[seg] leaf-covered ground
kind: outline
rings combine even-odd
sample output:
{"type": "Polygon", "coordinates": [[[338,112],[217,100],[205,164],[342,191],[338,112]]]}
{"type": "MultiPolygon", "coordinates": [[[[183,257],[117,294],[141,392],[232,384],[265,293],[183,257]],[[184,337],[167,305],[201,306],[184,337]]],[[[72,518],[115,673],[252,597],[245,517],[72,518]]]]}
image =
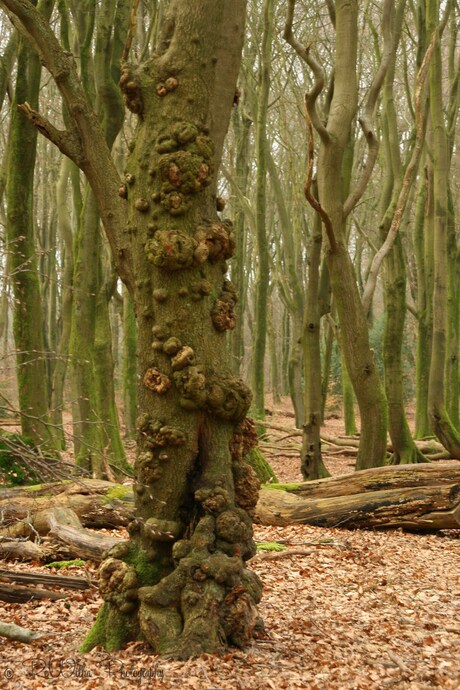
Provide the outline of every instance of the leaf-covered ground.
{"type": "MultiPolygon", "coordinates": [[[[187,662],[166,661],[151,654],[143,643],[131,644],[120,652],[108,654],[98,649],[84,656],[76,651],[98,610],[100,600],[96,589],[70,593],[66,600],[20,604],[0,604],[0,621],[16,623],[47,635],[28,645],[0,638],[0,688],[7,690],[23,688],[79,690],[146,687],[211,690],[319,689],[324,690],[384,690],[389,687],[403,690],[460,689],[460,531],[436,535],[405,534],[399,531],[380,532],[314,528],[306,525],[284,528],[255,527],[257,541],[281,541],[288,549],[282,553],[261,552],[250,565],[264,579],[264,597],[260,607],[267,633],[244,652],[234,649],[222,657],[206,655],[187,662]]],[[[279,455],[276,464],[282,479],[298,478],[297,460],[279,455]]],[[[36,564],[1,564],[1,567],[48,572],[36,564]]],[[[351,459],[342,456],[333,462],[342,473],[351,459]]],[[[84,575],[84,568],[69,568],[68,575],[84,575]]]]}

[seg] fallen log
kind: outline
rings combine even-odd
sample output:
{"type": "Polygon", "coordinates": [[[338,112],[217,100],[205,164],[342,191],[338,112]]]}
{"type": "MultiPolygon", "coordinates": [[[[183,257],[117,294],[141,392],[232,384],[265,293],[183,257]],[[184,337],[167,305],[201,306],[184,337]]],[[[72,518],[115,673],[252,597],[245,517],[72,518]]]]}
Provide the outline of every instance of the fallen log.
{"type": "Polygon", "coordinates": [[[31,572],[20,572],[4,569],[0,569],[0,582],[10,582],[40,585],[54,586],[66,589],[87,589],[98,583],[94,580],[90,580],[86,578],[31,572]]]}
{"type": "Polygon", "coordinates": [[[60,523],[56,518],[55,514],[51,513],[49,516],[50,529],[49,534],[56,540],[64,544],[74,558],[78,557],[84,559],[92,560],[98,562],[102,560],[104,552],[108,550],[113,546],[122,541],[120,538],[96,534],[86,529],[81,525],[78,527],[60,523]]]}
{"type": "MultiPolygon", "coordinates": [[[[261,490],[255,513],[255,521],[269,525],[284,525],[300,523],[331,527],[364,528],[383,528],[398,527],[421,531],[460,528],[460,463],[453,461],[445,463],[391,466],[359,471],[337,477],[295,484],[272,485],[261,490]]],[[[49,561],[53,549],[64,549],[65,558],[84,558],[99,562],[105,551],[122,540],[114,536],[99,535],[85,527],[85,521],[92,526],[99,520],[99,524],[127,523],[133,514],[134,501],[131,487],[102,481],[90,481],[30,488],[0,490],[0,509],[13,529],[15,520],[29,527],[29,534],[49,535],[39,546],[29,541],[0,538],[0,557],[8,555],[18,558],[49,561]]]]}
{"type": "MultiPolygon", "coordinates": [[[[68,559],[79,558],[100,562],[106,551],[123,540],[118,537],[101,535],[83,527],[76,513],[69,508],[57,508],[48,510],[45,514],[40,516],[42,532],[47,531],[47,541],[38,544],[22,539],[3,538],[0,542],[0,557],[7,558],[15,557],[25,560],[50,561],[63,556],[68,559]]],[[[33,520],[33,516],[29,517],[33,520]]]]}
{"type": "Polygon", "coordinates": [[[11,603],[24,603],[29,601],[38,599],[58,600],[69,597],[67,593],[39,588],[22,586],[17,584],[11,585],[0,583],[0,601],[11,603]]]}
{"type": "Polygon", "coordinates": [[[450,483],[421,486],[409,486],[379,490],[372,490],[346,495],[320,497],[306,496],[302,493],[269,488],[261,490],[255,513],[255,520],[265,525],[275,525],[284,526],[296,523],[327,527],[366,528],[401,528],[414,531],[429,531],[460,528],[460,483],[450,483]]]}
{"type": "Polygon", "coordinates": [[[49,587],[57,587],[65,589],[86,589],[96,584],[96,580],[91,582],[87,579],[67,576],[37,573],[21,573],[3,569],[0,569],[0,600],[12,603],[21,603],[36,599],[43,599],[56,600],[68,597],[68,594],[64,592],[40,588],[42,587],[31,587],[26,585],[43,585],[49,587]]]}
{"type": "Polygon", "coordinates": [[[349,496],[360,493],[391,489],[401,489],[407,487],[436,486],[460,484],[460,462],[455,461],[440,463],[387,466],[357,471],[344,475],[294,484],[271,484],[269,488],[285,490],[306,498],[321,498],[345,496],[349,496]]]}
{"type": "Polygon", "coordinates": [[[21,539],[3,538],[0,541],[0,559],[13,559],[31,561],[40,561],[45,559],[45,553],[43,548],[31,541],[21,539]]]}
{"type": "Polygon", "coordinates": [[[96,528],[126,526],[132,517],[134,510],[134,498],[131,486],[120,485],[101,480],[83,480],[76,482],[68,482],[0,489],[0,511],[2,518],[0,525],[0,535],[10,537],[26,537],[33,538],[33,534],[46,535],[49,531],[49,513],[59,508],[68,509],[74,512],[84,527],[96,528]]]}

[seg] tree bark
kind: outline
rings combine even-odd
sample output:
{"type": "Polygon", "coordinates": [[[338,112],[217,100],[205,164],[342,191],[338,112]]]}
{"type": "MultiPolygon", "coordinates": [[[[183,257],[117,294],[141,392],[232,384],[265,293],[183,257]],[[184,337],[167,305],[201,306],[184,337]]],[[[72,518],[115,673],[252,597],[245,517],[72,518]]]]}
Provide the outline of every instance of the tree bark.
{"type": "Polygon", "coordinates": [[[264,0],[263,9],[263,30],[260,79],[257,106],[256,139],[257,172],[256,183],[256,234],[257,260],[258,264],[255,299],[255,334],[253,351],[252,374],[254,397],[254,412],[256,417],[263,419],[265,415],[265,357],[267,333],[267,318],[269,275],[269,258],[266,219],[267,144],[267,122],[270,81],[270,65],[272,45],[274,0],[264,0]]]}
{"type": "MultiPolygon", "coordinates": [[[[382,465],[385,459],[387,424],[387,413],[385,397],[369,343],[367,322],[356,281],[356,276],[346,243],[346,216],[356,201],[356,190],[351,192],[347,200],[343,201],[343,191],[336,178],[342,173],[353,120],[356,114],[358,97],[356,66],[358,29],[357,25],[358,5],[357,1],[337,0],[335,11],[336,44],[335,54],[334,87],[326,125],[322,121],[317,110],[317,101],[324,85],[324,72],[315,58],[292,37],[292,23],[295,0],[289,2],[289,19],[285,32],[285,37],[309,65],[313,72],[315,80],[314,87],[306,98],[308,117],[320,137],[317,167],[318,191],[318,204],[310,196],[309,201],[321,215],[328,244],[327,257],[331,288],[334,298],[342,334],[343,354],[360,410],[361,422],[360,447],[357,460],[357,469],[382,465]]],[[[370,130],[370,138],[375,137],[370,130]]]]}

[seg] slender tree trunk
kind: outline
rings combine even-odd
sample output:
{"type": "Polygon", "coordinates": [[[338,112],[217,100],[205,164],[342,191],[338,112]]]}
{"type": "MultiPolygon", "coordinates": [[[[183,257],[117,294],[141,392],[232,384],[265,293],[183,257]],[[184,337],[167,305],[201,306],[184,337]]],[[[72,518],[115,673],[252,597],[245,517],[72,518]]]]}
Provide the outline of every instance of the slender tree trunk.
{"type": "Polygon", "coordinates": [[[125,433],[127,438],[134,438],[136,429],[137,404],[136,367],[137,331],[136,320],[132,300],[126,287],[123,287],[123,331],[124,335],[123,348],[123,367],[122,380],[125,433]]]}
{"type": "Polygon", "coordinates": [[[301,456],[301,467],[302,475],[305,480],[310,480],[328,477],[329,473],[324,465],[321,454],[320,428],[322,419],[321,406],[322,402],[321,393],[321,368],[320,335],[321,304],[320,299],[320,275],[322,240],[321,220],[316,216],[309,246],[309,267],[302,339],[304,378],[304,403],[305,417],[303,425],[301,456]]]}
{"type": "Polygon", "coordinates": [[[65,442],[62,423],[62,415],[64,403],[64,388],[67,369],[71,328],[72,306],[73,249],[73,242],[72,221],[67,204],[68,183],[70,174],[70,169],[73,164],[65,157],[61,163],[56,193],[57,197],[57,207],[59,230],[61,237],[61,250],[63,257],[63,261],[61,269],[61,288],[62,294],[60,320],[60,338],[57,346],[56,359],[53,375],[51,393],[51,416],[55,435],[60,448],[65,448],[65,442]]]}
{"type": "MultiPolygon", "coordinates": [[[[386,257],[384,265],[385,311],[385,322],[383,344],[383,358],[385,377],[385,390],[388,402],[389,424],[389,431],[393,447],[392,464],[409,464],[426,461],[423,455],[417,448],[413,440],[406,417],[404,400],[402,351],[406,310],[406,268],[400,229],[393,245],[386,257]]],[[[394,52],[387,72],[383,92],[383,157],[385,174],[381,197],[382,220],[380,229],[383,243],[388,235],[394,216],[401,188],[403,172],[401,158],[393,87],[395,74],[396,55],[394,52]]],[[[393,21],[392,32],[396,33],[398,44],[402,26],[404,3],[402,3],[393,21]]]]}
{"type": "Polygon", "coordinates": [[[357,431],[354,405],[355,407],[355,397],[353,387],[347,368],[345,359],[339,337],[339,341],[341,357],[342,398],[343,411],[345,434],[349,436],[355,435],[357,431]]]}
{"type": "Polygon", "coordinates": [[[334,330],[329,322],[324,323],[324,355],[322,360],[321,383],[321,423],[324,424],[327,399],[328,394],[330,373],[334,340],[334,330]]]}
{"type": "Polygon", "coordinates": [[[264,0],[263,12],[264,26],[262,41],[260,80],[257,107],[256,140],[257,173],[256,182],[256,214],[257,258],[258,263],[257,272],[255,314],[255,334],[253,352],[253,371],[254,415],[259,418],[264,418],[265,412],[264,396],[265,386],[265,358],[267,327],[267,312],[269,281],[269,260],[266,221],[267,129],[268,100],[269,96],[274,4],[273,0],[264,0]]]}
{"type": "Polygon", "coordinates": [[[330,281],[340,325],[342,346],[347,369],[354,388],[361,416],[360,446],[357,461],[357,470],[383,465],[386,455],[387,413],[385,397],[369,342],[366,317],[362,306],[352,262],[346,247],[341,190],[336,183],[336,173],[342,169],[343,155],[349,137],[352,120],[355,115],[357,102],[356,61],[357,39],[357,3],[339,0],[336,4],[336,50],[334,90],[326,133],[322,141],[318,162],[318,178],[319,200],[329,219],[335,239],[335,245],[329,247],[327,256],[330,281]]]}
{"type": "MultiPolygon", "coordinates": [[[[75,242],[74,304],[72,330],[72,354],[74,366],[74,383],[79,407],[77,424],[78,444],[78,462],[99,478],[108,471],[103,468],[107,461],[126,468],[124,451],[120,436],[113,384],[113,360],[104,263],[102,259],[103,252],[100,228],[100,214],[93,192],[88,188],[80,225],[75,242]]],[[[117,5],[111,0],[104,0],[96,11],[95,5],[92,11],[95,15],[87,14],[79,7],[79,41],[82,81],[100,116],[107,145],[111,148],[123,123],[123,106],[120,94],[114,82],[114,77],[119,71],[118,61],[121,56],[124,33],[128,24],[129,10],[126,2],[117,5]],[[95,42],[95,53],[92,61],[90,50],[93,38],[95,42]]]]}
{"type": "Polygon", "coordinates": [[[49,426],[48,407],[48,395],[44,345],[42,308],[34,234],[33,196],[37,133],[28,124],[15,106],[27,100],[32,106],[37,105],[41,70],[38,56],[21,40],[19,48],[16,87],[11,113],[9,157],[7,188],[7,238],[11,255],[11,281],[15,303],[13,323],[17,365],[17,375],[22,432],[36,444],[49,451],[53,448],[53,441],[49,426]]]}
{"type": "MultiPolygon", "coordinates": [[[[231,335],[232,352],[234,360],[234,370],[236,375],[241,375],[244,352],[244,322],[243,318],[247,302],[247,275],[249,271],[247,264],[247,235],[246,231],[247,221],[244,211],[239,203],[235,209],[234,221],[236,240],[236,246],[235,255],[232,262],[232,276],[238,291],[238,318],[234,330],[231,335]]],[[[249,169],[249,149],[252,120],[237,106],[233,106],[232,122],[236,145],[236,159],[235,163],[236,175],[236,182],[241,193],[246,196],[248,183],[249,169]]]]}
{"type": "Polygon", "coordinates": [[[432,321],[433,265],[433,234],[432,230],[433,210],[432,185],[432,166],[427,164],[424,168],[424,173],[419,182],[417,196],[417,202],[414,223],[414,242],[417,270],[417,316],[416,371],[416,403],[415,438],[421,438],[429,436],[432,432],[428,416],[428,385],[431,355],[432,321]]]}
{"type": "MultiPolygon", "coordinates": [[[[442,60],[439,39],[434,50],[430,72],[430,110],[433,133],[433,178],[434,210],[434,272],[432,353],[429,378],[428,411],[432,427],[437,436],[453,457],[460,459],[460,435],[450,419],[445,406],[445,369],[446,357],[448,282],[447,232],[448,216],[448,190],[449,166],[446,125],[444,120],[442,86],[442,60]]],[[[431,0],[427,4],[427,13],[428,29],[439,31],[439,0],[431,0]]]]}

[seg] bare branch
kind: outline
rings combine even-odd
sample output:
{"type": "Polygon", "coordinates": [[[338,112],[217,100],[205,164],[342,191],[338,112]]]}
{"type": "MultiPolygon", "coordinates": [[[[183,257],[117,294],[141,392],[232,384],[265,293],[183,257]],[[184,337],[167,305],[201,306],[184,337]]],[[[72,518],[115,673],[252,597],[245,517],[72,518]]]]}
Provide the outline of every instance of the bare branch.
{"type": "Polygon", "coordinates": [[[288,5],[285,27],[283,37],[291,46],[295,50],[299,57],[305,61],[312,71],[314,76],[314,83],[313,88],[307,95],[305,100],[311,122],[325,144],[330,138],[327,129],[322,123],[317,110],[316,104],[319,96],[324,88],[324,73],[319,63],[311,53],[311,46],[304,47],[298,42],[293,33],[293,19],[296,0],[289,0],[288,5]]]}
{"type": "Polygon", "coordinates": [[[43,116],[32,108],[26,101],[25,103],[17,106],[18,110],[24,115],[39,132],[57,146],[63,154],[67,156],[79,167],[81,167],[83,157],[83,153],[80,142],[77,136],[65,130],[59,130],[55,127],[43,116]]]}
{"type": "Polygon", "coordinates": [[[382,27],[384,39],[384,52],[378,69],[373,80],[369,91],[363,116],[358,120],[368,147],[367,159],[361,176],[355,188],[349,195],[344,204],[344,217],[347,217],[356,205],[364,193],[372,174],[378,154],[379,144],[373,129],[373,119],[378,97],[382,87],[390,62],[396,51],[399,40],[399,32],[392,38],[391,33],[391,25],[394,0],[385,0],[382,12],[382,27]]]}
{"type": "Polygon", "coordinates": [[[121,60],[122,64],[126,63],[128,59],[129,53],[131,49],[133,38],[135,33],[136,25],[136,17],[139,4],[139,0],[132,0],[132,3],[130,15],[130,20],[128,34],[122,56],[121,60]]]}
{"type": "Polygon", "coordinates": [[[375,289],[378,274],[382,263],[392,247],[400,227],[412,184],[417,170],[424,141],[424,134],[426,118],[422,110],[421,103],[423,88],[431,59],[439,34],[435,31],[432,36],[417,77],[415,99],[416,127],[416,136],[411,158],[405,172],[393,219],[387,237],[378,252],[374,256],[363,295],[362,300],[364,311],[368,312],[375,289]]]}

